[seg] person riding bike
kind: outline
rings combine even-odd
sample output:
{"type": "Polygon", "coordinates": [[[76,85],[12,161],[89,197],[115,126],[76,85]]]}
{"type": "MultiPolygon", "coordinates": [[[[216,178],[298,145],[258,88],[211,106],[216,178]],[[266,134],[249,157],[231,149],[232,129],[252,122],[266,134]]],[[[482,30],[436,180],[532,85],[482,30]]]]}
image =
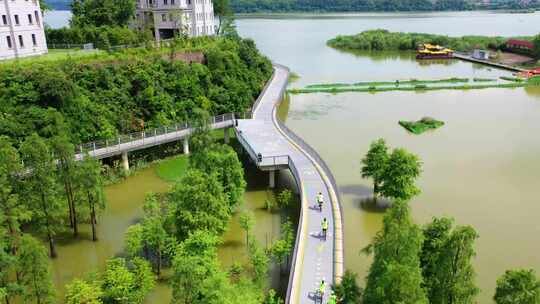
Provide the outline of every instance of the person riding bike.
{"type": "Polygon", "coordinates": [[[329,225],[329,224],[326,218],[324,218],[321,224],[321,226],[323,234],[324,239],[326,240],[327,233],[329,225]]]}
{"type": "Polygon", "coordinates": [[[322,207],[324,202],[324,198],[322,193],[320,191],[317,195],[316,200],[320,210],[322,213],[322,207]]]}
{"type": "Polygon", "coordinates": [[[323,278],[320,284],[318,291],[319,296],[320,300],[320,303],[322,304],[324,298],[324,294],[326,289],[326,283],[323,278]]]}

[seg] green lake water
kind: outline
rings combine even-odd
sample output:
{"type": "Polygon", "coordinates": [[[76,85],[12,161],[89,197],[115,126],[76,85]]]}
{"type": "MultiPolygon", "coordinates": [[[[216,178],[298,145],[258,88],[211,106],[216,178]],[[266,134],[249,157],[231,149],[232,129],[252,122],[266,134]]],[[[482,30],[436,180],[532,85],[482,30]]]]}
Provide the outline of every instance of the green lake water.
{"type": "MultiPolygon", "coordinates": [[[[359,273],[361,285],[372,260],[360,253],[381,227],[382,214],[361,208],[361,201],[371,196],[371,182],[360,177],[360,159],[365,155],[371,141],[383,137],[391,147],[403,147],[419,155],[423,162],[423,173],[418,183],[423,193],[411,202],[414,220],[420,224],[428,223],[434,215],[454,217],[457,224],[473,226],[481,236],[476,243],[477,256],[474,261],[477,277],[476,282],[482,291],[478,298],[479,303],[491,303],[496,280],[506,269],[524,267],[540,271],[540,229],[538,196],[540,187],[540,141],[537,133],[540,129],[540,87],[514,89],[450,90],[422,92],[404,92],[317,94],[290,95],[290,100],[281,111],[287,113],[287,124],[318,151],[333,171],[342,194],[345,223],[345,267],[359,273]],[[397,124],[399,120],[417,120],[424,116],[431,116],[446,123],[441,129],[418,136],[410,134],[397,124]]],[[[338,34],[350,34],[369,29],[383,28],[395,31],[409,31],[459,35],[531,35],[539,31],[530,24],[540,24],[540,13],[522,15],[471,12],[466,13],[390,14],[361,14],[282,17],[241,19],[236,22],[241,35],[254,39],[260,49],[274,61],[288,66],[301,77],[290,87],[301,87],[311,84],[324,83],[421,79],[438,79],[451,77],[494,78],[511,74],[508,72],[456,60],[416,62],[412,53],[388,52],[361,52],[353,54],[338,51],[326,46],[326,41],[338,34]]]]}

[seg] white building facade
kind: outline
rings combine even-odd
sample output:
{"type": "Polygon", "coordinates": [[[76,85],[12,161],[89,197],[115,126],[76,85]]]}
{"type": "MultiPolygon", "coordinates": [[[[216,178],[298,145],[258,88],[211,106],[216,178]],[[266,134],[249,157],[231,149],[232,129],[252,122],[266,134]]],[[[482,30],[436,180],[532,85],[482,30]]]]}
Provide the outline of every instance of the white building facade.
{"type": "Polygon", "coordinates": [[[0,0],[0,60],[13,58],[17,58],[43,54],[47,54],[47,47],[43,24],[43,18],[38,0],[0,0]]]}
{"type": "Polygon", "coordinates": [[[212,0],[137,0],[136,26],[142,29],[147,28],[152,30],[157,41],[172,38],[179,33],[184,33],[191,37],[210,35],[215,35],[214,13],[212,0]]]}

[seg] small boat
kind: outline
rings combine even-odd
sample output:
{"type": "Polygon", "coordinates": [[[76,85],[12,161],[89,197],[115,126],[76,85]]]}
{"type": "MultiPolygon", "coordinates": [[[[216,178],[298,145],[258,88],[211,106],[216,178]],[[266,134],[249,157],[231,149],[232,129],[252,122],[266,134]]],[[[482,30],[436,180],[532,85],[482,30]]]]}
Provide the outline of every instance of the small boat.
{"type": "Polygon", "coordinates": [[[428,44],[421,44],[418,50],[416,58],[419,59],[449,59],[453,58],[453,55],[454,51],[450,49],[442,47],[443,46],[428,44]]]}

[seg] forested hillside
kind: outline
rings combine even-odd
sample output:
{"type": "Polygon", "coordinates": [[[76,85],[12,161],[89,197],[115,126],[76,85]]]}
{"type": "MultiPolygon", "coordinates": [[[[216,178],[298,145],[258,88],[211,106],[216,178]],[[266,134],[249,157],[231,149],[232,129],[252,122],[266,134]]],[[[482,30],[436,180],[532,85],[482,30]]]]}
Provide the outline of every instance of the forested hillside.
{"type": "Polygon", "coordinates": [[[205,54],[207,64],[189,64],[169,58],[171,50],[140,49],[107,55],[100,55],[96,58],[76,59],[51,62],[34,62],[27,64],[3,64],[0,68],[0,135],[8,136],[16,144],[35,132],[44,137],[50,137],[59,132],[58,128],[67,128],[73,143],[79,143],[101,138],[109,138],[119,134],[188,120],[195,109],[203,109],[212,114],[243,111],[249,108],[271,73],[271,64],[268,59],[260,55],[253,41],[227,38],[200,38],[187,40],[184,45],[177,46],[177,51],[200,50],[205,54]]]}
{"type": "MultiPolygon", "coordinates": [[[[497,9],[516,9],[532,7],[538,7],[540,4],[539,0],[527,1],[492,1],[490,5],[486,6],[480,1],[454,0],[438,0],[434,1],[426,0],[331,0],[327,1],[313,0],[230,0],[233,10],[237,13],[264,12],[290,12],[311,11],[315,12],[360,11],[420,11],[443,10],[497,9]]],[[[49,5],[55,9],[69,9],[71,0],[45,0],[49,5]]]]}

